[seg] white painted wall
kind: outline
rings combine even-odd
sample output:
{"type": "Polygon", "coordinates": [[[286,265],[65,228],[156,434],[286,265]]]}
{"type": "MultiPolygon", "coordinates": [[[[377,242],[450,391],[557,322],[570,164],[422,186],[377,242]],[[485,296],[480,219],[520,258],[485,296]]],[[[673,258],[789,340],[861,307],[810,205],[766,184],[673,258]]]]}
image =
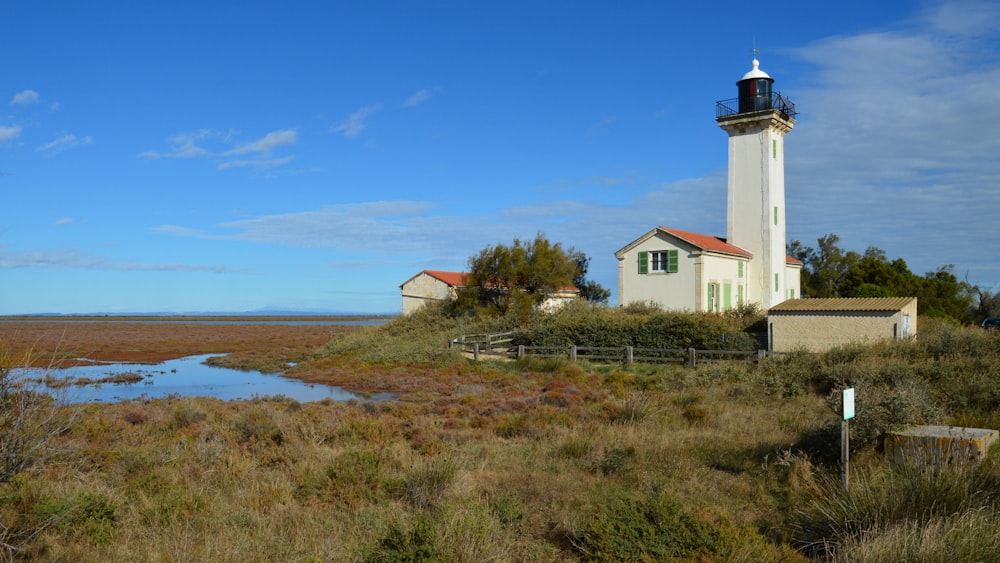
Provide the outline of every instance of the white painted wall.
{"type": "Polygon", "coordinates": [[[725,292],[728,284],[729,290],[729,308],[736,308],[741,286],[745,302],[747,297],[745,279],[747,270],[746,259],[704,253],[698,248],[658,231],[654,235],[621,253],[619,260],[619,303],[623,305],[638,302],[652,302],[667,310],[708,311],[711,303],[709,284],[717,284],[719,299],[717,311],[726,311],[725,292]],[[678,271],[674,273],[656,272],[639,274],[639,253],[663,251],[678,250],[678,271]],[[739,261],[744,261],[744,276],[739,277],[739,261]]]}
{"type": "Polygon", "coordinates": [[[727,242],[750,252],[754,256],[747,279],[749,291],[765,309],[785,300],[790,288],[786,273],[785,187],[784,182],[784,136],[794,126],[794,120],[784,118],[779,111],[765,113],[741,114],[719,120],[719,124],[729,135],[728,195],[727,206],[727,242]]]}

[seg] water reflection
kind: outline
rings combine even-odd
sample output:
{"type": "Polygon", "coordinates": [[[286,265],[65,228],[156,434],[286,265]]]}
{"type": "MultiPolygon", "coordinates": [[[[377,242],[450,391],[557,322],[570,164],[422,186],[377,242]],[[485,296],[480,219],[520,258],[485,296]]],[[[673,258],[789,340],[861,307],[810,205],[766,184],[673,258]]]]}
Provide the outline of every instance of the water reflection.
{"type": "MultiPolygon", "coordinates": [[[[133,399],[155,399],[170,395],[214,397],[223,400],[242,400],[271,395],[283,395],[302,402],[325,400],[344,401],[364,397],[335,386],[308,383],[274,374],[265,374],[255,371],[244,371],[206,365],[202,362],[217,353],[180,358],[154,365],[132,364],[105,364],[67,368],[48,371],[48,375],[61,380],[68,378],[93,381],[128,376],[140,376],[135,383],[103,383],[62,387],[51,391],[71,402],[116,402],[133,399]]],[[[44,375],[40,370],[29,370],[28,377],[38,378],[44,375]]],[[[373,399],[383,399],[388,397],[378,396],[373,399]]]]}

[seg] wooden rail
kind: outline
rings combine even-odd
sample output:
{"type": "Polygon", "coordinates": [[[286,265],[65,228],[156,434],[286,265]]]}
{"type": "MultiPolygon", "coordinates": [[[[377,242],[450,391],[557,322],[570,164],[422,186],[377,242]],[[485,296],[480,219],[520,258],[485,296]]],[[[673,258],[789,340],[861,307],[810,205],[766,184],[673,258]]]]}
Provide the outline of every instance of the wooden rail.
{"type": "Polygon", "coordinates": [[[604,362],[638,363],[672,363],[694,366],[700,363],[737,362],[758,363],[768,355],[765,350],[749,351],[681,349],[667,349],[626,346],[616,347],[552,346],[532,346],[520,345],[515,348],[508,346],[514,340],[515,331],[493,334],[465,335],[450,342],[449,347],[459,347],[465,352],[470,352],[477,361],[483,355],[498,357],[515,357],[520,358],[530,355],[541,357],[565,357],[572,361],[581,360],[604,362]]]}

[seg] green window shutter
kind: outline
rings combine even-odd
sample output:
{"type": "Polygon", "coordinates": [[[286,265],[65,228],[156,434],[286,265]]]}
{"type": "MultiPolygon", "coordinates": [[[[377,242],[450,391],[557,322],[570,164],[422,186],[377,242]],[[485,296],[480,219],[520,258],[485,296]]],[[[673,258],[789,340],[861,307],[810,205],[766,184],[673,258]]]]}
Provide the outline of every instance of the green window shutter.
{"type": "Polygon", "coordinates": [[[638,274],[647,274],[649,265],[649,253],[645,251],[641,251],[638,255],[638,274]]]}
{"type": "Polygon", "coordinates": [[[723,306],[726,311],[730,310],[732,307],[731,299],[732,287],[730,283],[725,283],[723,291],[723,306]]]}
{"type": "Polygon", "coordinates": [[[738,261],[738,278],[743,278],[744,274],[744,262],[740,261],[739,263],[738,261]]]}
{"type": "Polygon", "coordinates": [[[738,285],[737,288],[737,304],[738,306],[742,306],[744,302],[744,288],[742,285],[738,285]]]}
{"type": "Polygon", "coordinates": [[[668,256],[667,273],[678,273],[678,250],[668,250],[668,256]]]}

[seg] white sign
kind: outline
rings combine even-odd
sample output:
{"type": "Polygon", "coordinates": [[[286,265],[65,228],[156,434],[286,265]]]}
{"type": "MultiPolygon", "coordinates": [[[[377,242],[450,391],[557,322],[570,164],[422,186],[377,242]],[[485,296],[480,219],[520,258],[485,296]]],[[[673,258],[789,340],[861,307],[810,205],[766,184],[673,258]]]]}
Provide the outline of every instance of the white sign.
{"type": "Polygon", "coordinates": [[[849,388],[844,390],[843,391],[843,420],[849,420],[855,416],[855,399],[854,388],[849,388]]]}

